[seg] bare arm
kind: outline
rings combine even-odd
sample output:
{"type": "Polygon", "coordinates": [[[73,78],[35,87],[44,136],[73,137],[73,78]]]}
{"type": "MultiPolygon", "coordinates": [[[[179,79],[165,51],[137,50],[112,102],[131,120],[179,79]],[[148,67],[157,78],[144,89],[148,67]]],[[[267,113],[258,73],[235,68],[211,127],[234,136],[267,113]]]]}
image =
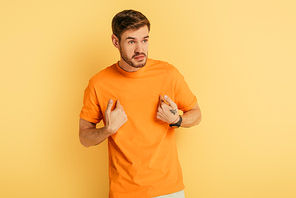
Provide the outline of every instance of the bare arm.
{"type": "MultiPolygon", "coordinates": [[[[164,100],[162,96],[160,96],[160,101],[157,114],[157,118],[161,120],[170,124],[176,123],[178,122],[180,118],[179,117],[177,105],[168,97],[166,95],[164,100]]],[[[182,116],[182,121],[181,126],[184,127],[191,127],[200,123],[201,119],[201,112],[199,107],[197,103],[192,109],[185,112],[182,116]]]]}
{"type": "Polygon", "coordinates": [[[99,144],[112,134],[106,130],[106,127],[104,127],[96,129],[96,124],[89,122],[81,118],[80,117],[79,126],[79,135],[80,141],[83,146],[87,147],[99,144]]]}
{"type": "Polygon", "coordinates": [[[110,99],[107,108],[105,112],[105,117],[106,123],[105,127],[100,128],[96,129],[96,124],[89,122],[83,119],[80,119],[79,126],[79,136],[81,144],[85,146],[86,147],[93,146],[101,143],[102,142],[111,135],[117,132],[120,127],[127,121],[127,115],[126,115],[124,110],[119,101],[118,99],[116,103],[116,107],[112,112],[111,109],[113,104],[113,100],[110,99]]]}
{"type": "Polygon", "coordinates": [[[181,127],[191,127],[196,125],[200,123],[201,121],[202,116],[201,115],[201,111],[197,103],[191,110],[184,112],[182,116],[182,120],[181,127]]]}

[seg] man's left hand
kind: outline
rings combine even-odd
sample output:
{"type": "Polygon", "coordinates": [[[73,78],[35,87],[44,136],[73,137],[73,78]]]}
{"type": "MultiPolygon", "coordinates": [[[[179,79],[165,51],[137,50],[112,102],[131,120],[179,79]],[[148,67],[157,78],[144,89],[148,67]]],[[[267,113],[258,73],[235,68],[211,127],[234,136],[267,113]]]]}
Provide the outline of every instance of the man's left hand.
{"type": "Polygon", "coordinates": [[[157,117],[158,119],[163,121],[169,124],[173,124],[178,122],[179,120],[179,115],[177,105],[166,95],[165,94],[164,99],[160,94],[159,103],[159,104],[157,112],[157,117]]]}

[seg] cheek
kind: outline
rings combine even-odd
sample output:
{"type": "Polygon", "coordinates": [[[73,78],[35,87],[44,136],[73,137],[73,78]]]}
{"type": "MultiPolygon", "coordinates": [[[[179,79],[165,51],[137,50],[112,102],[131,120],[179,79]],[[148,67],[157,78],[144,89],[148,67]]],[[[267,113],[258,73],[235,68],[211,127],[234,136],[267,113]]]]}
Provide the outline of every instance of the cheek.
{"type": "Polygon", "coordinates": [[[126,54],[131,54],[135,51],[134,50],[132,46],[126,46],[125,49],[124,49],[126,54]]]}
{"type": "Polygon", "coordinates": [[[126,54],[130,59],[134,54],[134,50],[132,49],[127,49],[126,54]]]}
{"type": "Polygon", "coordinates": [[[148,44],[144,46],[144,49],[147,53],[149,45],[149,44],[148,44]]]}
{"type": "Polygon", "coordinates": [[[122,53],[126,55],[127,56],[131,55],[130,54],[131,49],[130,49],[127,47],[122,47],[122,53]]]}

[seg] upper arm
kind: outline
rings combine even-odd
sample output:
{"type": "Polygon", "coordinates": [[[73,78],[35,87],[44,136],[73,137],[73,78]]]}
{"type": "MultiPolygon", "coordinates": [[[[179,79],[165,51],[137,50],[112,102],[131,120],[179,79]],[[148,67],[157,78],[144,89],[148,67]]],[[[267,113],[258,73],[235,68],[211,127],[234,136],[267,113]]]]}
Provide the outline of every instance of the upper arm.
{"type": "Polygon", "coordinates": [[[198,103],[196,103],[196,105],[191,109],[187,111],[184,111],[184,113],[194,110],[200,111],[200,109],[198,103]]]}
{"type": "Polygon", "coordinates": [[[180,126],[186,127],[190,127],[196,125],[200,123],[202,118],[200,109],[197,103],[196,104],[193,108],[192,108],[189,110],[184,112],[182,117],[183,119],[182,125],[180,126]]]}
{"type": "Polygon", "coordinates": [[[79,115],[81,119],[87,120],[93,123],[99,123],[103,118],[102,111],[101,113],[100,105],[98,101],[98,94],[95,87],[94,82],[95,81],[91,79],[87,87],[84,92],[83,105],[83,106],[79,115]]]}
{"type": "Polygon", "coordinates": [[[201,111],[197,102],[196,104],[193,108],[189,110],[184,112],[184,114],[190,115],[191,116],[196,117],[198,118],[197,123],[198,123],[200,122],[202,118],[201,111]]]}

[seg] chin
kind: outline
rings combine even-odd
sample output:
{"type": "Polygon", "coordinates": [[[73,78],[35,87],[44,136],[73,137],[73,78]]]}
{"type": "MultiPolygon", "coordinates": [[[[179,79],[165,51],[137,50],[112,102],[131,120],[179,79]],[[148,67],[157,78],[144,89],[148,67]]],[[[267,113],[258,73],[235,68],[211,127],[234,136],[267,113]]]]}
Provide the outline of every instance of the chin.
{"type": "Polygon", "coordinates": [[[147,59],[146,58],[144,59],[139,62],[137,60],[137,62],[133,64],[133,67],[137,68],[141,68],[145,66],[146,64],[147,59]]]}
{"type": "Polygon", "coordinates": [[[146,64],[146,62],[139,64],[135,65],[135,63],[133,67],[137,68],[141,68],[145,66],[146,64]]]}

